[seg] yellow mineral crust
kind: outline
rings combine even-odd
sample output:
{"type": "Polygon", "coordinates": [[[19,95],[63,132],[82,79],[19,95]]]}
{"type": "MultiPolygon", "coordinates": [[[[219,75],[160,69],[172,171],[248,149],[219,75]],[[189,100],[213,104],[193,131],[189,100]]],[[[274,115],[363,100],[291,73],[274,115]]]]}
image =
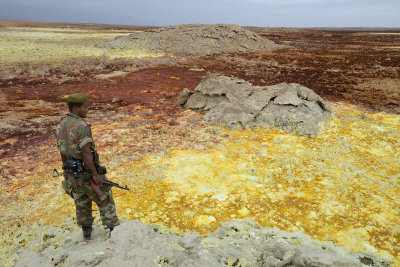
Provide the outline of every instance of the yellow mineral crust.
{"type": "Polygon", "coordinates": [[[33,64],[64,63],[65,61],[81,57],[95,57],[104,56],[112,59],[117,58],[130,58],[153,57],[164,56],[159,53],[151,54],[131,49],[117,49],[99,48],[94,45],[121,35],[127,35],[135,31],[124,32],[118,31],[98,31],[80,30],[56,28],[27,28],[5,27],[0,29],[0,55],[1,69],[6,69],[13,66],[26,63],[33,64]]]}
{"type": "MultiPolygon", "coordinates": [[[[314,139],[286,133],[282,131],[261,129],[237,131],[225,130],[231,136],[224,142],[211,149],[203,151],[189,150],[177,150],[166,156],[155,159],[153,155],[141,160],[147,163],[145,168],[156,168],[163,165],[163,170],[160,174],[160,181],[151,185],[150,196],[144,198],[147,205],[157,202],[157,212],[150,211],[146,206],[136,209],[136,214],[130,218],[137,218],[138,214],[143,214],[145,221],[158,222],[179,231],[199,231],[204,234],[216,228],[219,222],[237,218],[250,217],[264,226],[277,227],[290,231],[301,231],[319,240],[333,241],[338,245],[357,251],[375,251],[386,257],[399,257],[400,225],[398,219],[400,215],[399,184],[400,165],[398,145],[400,138],[400,116],[381,113],[364,115],[353,106],[335,104],[336,116],[332,121],[329,128],[314,139]],[[189,217],[185,212],[190,211],[189,217]]],[[[143,196],[138,199],[133,195],[128,201],[129,192],[120,197],[126,207],[135,207],[143,196]]],[[[140,175],[144,170],[135,162],[127,168],[140,175]]],[[[147,194],[142,189],[140,194],[147,194]]]]}
{"type": "MultiPolygon", "coordinates": [[[[122,220],[135,219],[159,224],[178,232],[197,231],[205,234],[216,229],[219,223],[237,218],[250,218],[264,226],[275,227],[288,231],[300,231],[322,241],[330,241],[354,251],[375,251],[383,257],[392,258],[400,265],[400,187],[399,183],[400,171],[399,143],[400,139],[400,116],[383,113],[363,113],[357,107],[342,103],[330,103],[336,113],[329,127],[315,138],[303,137],[273,129],[228,130],[218,126],[219,132],[190,128],[185,141],[169,142],[170,153],[156,153],[137,156],[126,149],[130,144],[152,142],[151,133],[143,131],[147,137],[138,135],[137,129],[131,131],[128,126],[134,118],[124,118],[123,122],[93,125],[93,131],[104,162],[110,170],[108,178],[131,187],[131,191],[113,190],[119,215],[122,220]],[[224,138],[217,144],[206,145],[216,134],[224,138]],[[192,145],[196,141],[205,145],[198,150],[192,145]]],[[[5,190],[3,210],[1,243],[6,250],[0,265],[10,263],[16,257],[12,250],[17,244],[22,246],[35,235],[32,227],[22,228],[41,221],[45,224],[62,226],[66,218],[74,216],[73,202],[60,189],[59,181],[48,177],[51,167],[59,165],[58,158],[54,157],[31,171],[19,170],[18,178],[2,186],[5,190]],[[19,215],[21,227],[15,226],[19,215]]],[[[49,139],[43,146],[42,157],[46,157],[47,150],[55,150],[54,141],[49,139]]],[[[177,139],[178,134],[171,134],[165,130],[171,140],[177,139]]],[[[29,162],[25,158],[19,162],[29,162]]]]}

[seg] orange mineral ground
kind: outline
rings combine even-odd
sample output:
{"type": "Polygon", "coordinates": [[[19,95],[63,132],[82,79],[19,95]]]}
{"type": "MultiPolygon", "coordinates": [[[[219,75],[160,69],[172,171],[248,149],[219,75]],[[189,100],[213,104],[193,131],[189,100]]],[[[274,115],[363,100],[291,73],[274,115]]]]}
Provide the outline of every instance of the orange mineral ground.
{"type": "MultiPolygon", "coordinates": [[[[159,224],[178,232],[197,231],[206,234],[216,228],[220,222],[238,218],[250,218],[264,226],[275,227],[289,231],[301,231],[318,240],[329,241],[354,251],[373,251],[385,257],[398,260],[400,236],[400,190],[399,185],[400,161],[398,145],[400,141],[400,117],[382,112],[378,113],[363,112],[353,105],[331,101],[335,115],[329,127],[316,138],[302,137],[279,130],[265,129],[230,130],[220,126],[208,126],[202,122],[190,126],[191,122],[200,116],[192,111],[183,111],[178,125],[160,128],[163,138],[152,136],[147,123],[138,121],[138,116],[121,116],[118,122],[93,121],[93,134],[103,161],[109,170],[108,179],[127,185],[132,191],[113,190],[119,215],[122,221],[133,219],[159,224]],[[159,146],[159,149],[142,156],[137,152],[129,151],[129,145],[159,146]]],[[[18,174],[8,173],[10,179],[2,179],[1,242],[4,253],[1,259],[1,265],[11,264],[16,256],[13,252],[16,246],[24,246],[30,238],[38,234],[35,230],[41,225],[62,226],[67,218],[73,217],[74,211],[73,201],[61,189],[61,178],[51,178],[52,168],[60,166],[54,138],[49,138],[41,143],[34,157],[29,157],[29,152],[1,162],[1,166],[18,174]]]]}

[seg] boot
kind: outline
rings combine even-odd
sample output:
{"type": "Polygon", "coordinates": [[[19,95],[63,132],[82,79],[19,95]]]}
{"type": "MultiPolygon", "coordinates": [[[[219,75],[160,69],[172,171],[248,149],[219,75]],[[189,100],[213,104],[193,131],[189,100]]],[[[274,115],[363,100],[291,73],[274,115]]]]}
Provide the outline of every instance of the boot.
{"type": "Polygon", "coordinates": [[[89,240],[91,239],[91,235],[92,231],[93,230],[91,226],[82,226],[83,236],[84,240],[89,240]]]}
{"type": "Polygon", "coordinates": [[[114,229],[114,227],[109,227],[109,239],[111,237],[111,233],[114,229]]]}

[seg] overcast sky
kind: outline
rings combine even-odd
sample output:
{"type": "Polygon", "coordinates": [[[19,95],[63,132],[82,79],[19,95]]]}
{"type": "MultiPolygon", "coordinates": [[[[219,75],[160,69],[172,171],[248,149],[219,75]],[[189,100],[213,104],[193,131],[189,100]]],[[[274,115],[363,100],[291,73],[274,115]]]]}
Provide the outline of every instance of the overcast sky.
{"type": "Polygon", "coordinates": [[[148,0],[142,1],[130,0],[0,0],[0,18],[12,19],[63,22],[83,22],[136,25],[157,25],[161,26],[191,23],[229,23],[247,26],[298,27],[324,26],[347,27],[400,27],[400,0],[252,0],[148,0]]]}

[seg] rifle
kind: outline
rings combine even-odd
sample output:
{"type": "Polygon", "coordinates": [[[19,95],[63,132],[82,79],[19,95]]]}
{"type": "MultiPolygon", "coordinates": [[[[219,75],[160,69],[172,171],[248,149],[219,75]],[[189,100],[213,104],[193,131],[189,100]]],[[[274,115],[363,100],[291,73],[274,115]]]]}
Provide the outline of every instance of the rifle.
{"type": "MultiPolygon", "coordinates": [[[[96,184],[92,178],[92,174],[88,173],[72,172],[67,172],[59,173],[56,168],[53,171],[52,177],[55,178],[65,174],[74,176],[75,177],[88,180],[89,179],[91,180],[91,184],[93,189],[98,196],[100,197],[104,194],[98,186],[98,184],[96,184]]],[[[103,184],[116,187],[125,190],[130,190],[127,186],[123,187],[117,183],[111,181],[105,178],[102,179],[102,184],[103,184]]]]}

